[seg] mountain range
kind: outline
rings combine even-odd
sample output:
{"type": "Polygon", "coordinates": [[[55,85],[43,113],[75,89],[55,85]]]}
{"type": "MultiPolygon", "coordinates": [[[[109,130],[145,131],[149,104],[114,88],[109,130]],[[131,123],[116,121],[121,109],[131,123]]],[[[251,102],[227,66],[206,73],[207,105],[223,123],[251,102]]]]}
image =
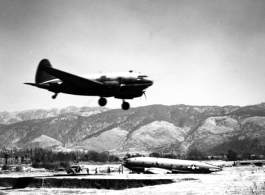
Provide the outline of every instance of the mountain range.
{"type": "Polygon", "coordinates": [[[132,153],[141,153],[145,154],[153,152],[173,152],[177,154],[184,154],[191,148],[195,148],[210,155],[215,155],[226,152],[229,148],[239,153],[256,153],[265,151],[265,103],[260,104],[242,107],[238,106],[201,106],[179,105],[166,106],[164,105],[153,105],[135,108],[126,111],[119,109],[110,109],[102,107],[89,108],[87,107],[78,108],[73,106],[61,109],[56,108],[47,110],[42,109],[30,110],[18,112],[0,112],[0,148],[11,149],[25,149],[39,147],[62,151],[81,150],[94,150],[99,152],[108,151],[115,154],[132,153]]]}

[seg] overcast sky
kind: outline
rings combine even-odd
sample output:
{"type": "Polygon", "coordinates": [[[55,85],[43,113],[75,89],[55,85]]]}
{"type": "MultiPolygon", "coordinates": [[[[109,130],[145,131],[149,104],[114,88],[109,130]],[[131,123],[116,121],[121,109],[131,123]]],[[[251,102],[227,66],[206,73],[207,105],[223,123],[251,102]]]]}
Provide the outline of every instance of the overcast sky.
{"type": "MultiPolygon", "coordinates": [[[[52,93],[45,90],[22,84],[26,82],[34,82],[37,65],[41,59],[48,58],[55,68],[75,74],[82,74],[136,70],[149,75],[154,81],[154,85],[147,90],[147,100],[138,98],[129,101],[132,107],[143,106],[153,104],[173,105],[177,104],[198,105],[238,105],[243,106],[265,102],[265,0],[243,0],[176,0],[172,1],[166,0],[77,0],[1,0],[0,8],[0,111],[17,111],[41,108],[45,109],[55,107],[80,106],[97,106],[97,98],[59,94],[56,100],[51,99],[52,93]]],[[[114,108],[119,108],[122,100],[109,98],[107,107],[114,108]]]]}

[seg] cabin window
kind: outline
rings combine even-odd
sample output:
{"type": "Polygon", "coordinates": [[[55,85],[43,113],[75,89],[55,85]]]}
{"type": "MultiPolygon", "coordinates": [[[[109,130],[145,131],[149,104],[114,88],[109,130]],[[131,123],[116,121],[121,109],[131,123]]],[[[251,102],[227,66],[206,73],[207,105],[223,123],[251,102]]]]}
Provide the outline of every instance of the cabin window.
{"type": "Polygon", "coordinates": [[[137,78],[137,80],[142,80],[148,76],[144,75],[139,75],[137,78]]]}

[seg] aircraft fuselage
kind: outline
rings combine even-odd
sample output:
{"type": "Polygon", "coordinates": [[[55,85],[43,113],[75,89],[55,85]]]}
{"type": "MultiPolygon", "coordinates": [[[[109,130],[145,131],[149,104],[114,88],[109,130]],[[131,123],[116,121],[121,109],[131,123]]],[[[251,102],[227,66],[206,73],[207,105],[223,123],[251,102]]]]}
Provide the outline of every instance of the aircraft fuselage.
{"type": "Polygon", "coordinates": [[[213,165],[202,162],[189,160],[171,159],[164,158],[144,157],[135,157],[137,158],[132,158],[126,159],[123,165],[127,168],[131,170],[136,172],[151,173],[204,173],[208,173],[221,170],[222,169],[218,167],[213,165]]]}
{"type": "Polygon", "coordinates": [[[77,87],[71,83],[65,82],[59,79],[54,79],[41,83],[42,85],[38,86],[38,87],[46,89],[53,92],[61,93],[65,93],[75,95],[93,96],[110,97],[115,97],[121,99],[131,99],[142,96],[144,90],[153,84],[153,82],[145,76],[135,72],[123,72],[119,73],[112,73],[98,74],[84,75],[80,76],[80,77],[95,81],[102,83],[102,87],[94,86],[81,87],[77,87]]]}

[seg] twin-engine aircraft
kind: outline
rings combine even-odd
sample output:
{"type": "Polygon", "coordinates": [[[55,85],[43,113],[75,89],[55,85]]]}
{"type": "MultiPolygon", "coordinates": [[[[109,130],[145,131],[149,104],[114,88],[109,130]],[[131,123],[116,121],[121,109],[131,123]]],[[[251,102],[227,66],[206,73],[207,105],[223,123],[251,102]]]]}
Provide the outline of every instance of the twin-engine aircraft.
{"type": "Polygon", "coordinates": [[[197,161],[188,160],[170,159],[165,158],[145,157],[137,157],[135,158],[129,158],[127,159],[123,162],[123,166],[135,172],[140,173],[140,172],[145,173],[161,174],[172,173],[209,173],[223,170],[221,168],[213,165],[197,161]]]}
{"type": "Polygon", "coordinates": [[[127,99],[131,99],[145,95],[145,89],[146,89],[153,84],[153,81],[147,78],[147,76],[137,72],[131,71],[127,72],[115,73],[105,73],[95,74],[80,76],[75,75],[56,69],[52,68],[51,63],[46,59],[40,60],[40,62],[36,72],[35,83],[24,83],[26,84],[38,87],[39,88],[45,89],[55,93],[52,97],[54,99],[57,97],[58,93],[63,93],[76,95],[91,96],[99,96],[98,104],[101,106],[105,106],[107,103],[107,97],[113,97],[123,100],[122,107],[123,110],[127,110],[130,108],[130,104],[124,100],[127,99]]]}

